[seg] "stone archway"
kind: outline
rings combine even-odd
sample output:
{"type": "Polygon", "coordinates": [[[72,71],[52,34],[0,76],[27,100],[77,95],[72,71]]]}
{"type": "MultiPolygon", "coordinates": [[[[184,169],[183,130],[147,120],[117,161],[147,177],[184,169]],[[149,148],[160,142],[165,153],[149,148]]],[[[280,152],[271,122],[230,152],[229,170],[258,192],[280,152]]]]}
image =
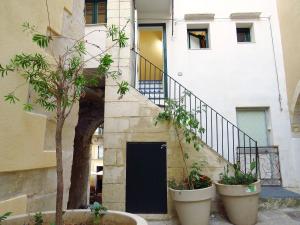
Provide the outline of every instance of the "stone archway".
{"type": "MultiPolygon", "coordinates": [[[[75,129],[74,148],[72,167],[71,178],[71,184],[69,192],[69,196],[67,208],[70,209],[86,208],[88,203],[87,201],[89,178],[90,154],[90,146],[92,137],[95,131],[104,121],[104,103],[105,83],[104,78],[97,87],[86,88],[86,94],[80,99],[79,104],[79,112],[78,121],[77,125],[75,129]]],[[[93,71],[89,71],[90,74],[93,71]]]]}
{"type": "Polygon", "coordinates": [[[300,95],[299,95],[294,108],[292,118],[292,128],[293,132],[300,133],[300,95]]]}

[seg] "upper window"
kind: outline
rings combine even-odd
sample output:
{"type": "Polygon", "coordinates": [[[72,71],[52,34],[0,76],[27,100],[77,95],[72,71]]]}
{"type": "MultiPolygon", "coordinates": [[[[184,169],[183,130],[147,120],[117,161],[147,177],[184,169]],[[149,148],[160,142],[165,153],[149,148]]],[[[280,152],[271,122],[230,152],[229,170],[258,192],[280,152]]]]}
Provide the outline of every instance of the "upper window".
{"type": "Polygon", "coordinates": [[[236,26],[237,42],[241,43],[246,42],[254,42],[253,27],[254,26],[250,23],[238,23],[236,26]]]}
{"type": "Polygon", "coordinates": [[[85,16],[86,24],[91,24],[106,23],[107,21],[107,1],[105,0],[86,0],[85,3],[85,16]]]}
{"type": "Polygon", "coordinates": [[[251,35],[250,28],[237,28],[237,41],[240,42],[251,42],[251,35]]]}
{"type": "Polygon", "coordinates": [[[188,48],[191,49],[198,49],[209,48],[208,30],[209,29],[189,29],[187,30],[188,38],[188,48]]]}

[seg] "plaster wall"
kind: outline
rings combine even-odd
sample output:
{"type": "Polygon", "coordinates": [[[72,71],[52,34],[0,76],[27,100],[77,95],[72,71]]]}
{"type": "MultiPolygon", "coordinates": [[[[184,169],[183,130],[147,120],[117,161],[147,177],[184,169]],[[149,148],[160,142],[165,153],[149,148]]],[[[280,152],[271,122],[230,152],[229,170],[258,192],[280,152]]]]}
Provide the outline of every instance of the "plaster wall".
{"type": "MultiPolygon", "coordinates": [[[[54,114],[50,113],[46,113],[37,106],[32,113],[23,112],[22,104],[9,104],[1,100],[0,103],[0,141],[1,145],[0,154],[0,178],[1,182],[0,191],[0,212],[6,211],[7,202],[17,209],[14,213],[24,213],[39,210],[47,210],[54,209],[55,204],[55,194],[52,186],[56,186],[55,159],[55,142],[54,144],[55,123],[54,114]],[[21,200],[26,206],[19,210],[18,201],[13,200],[19,196],[27,196],[21,200]]],[[[73,0],[59,1],[61,0],[48,1],[49,5],[50,27],[49,24],[45,1],[31,0],[20,3],[20,1],[13,0],[11,1],[5,1],[0,9],[0,27],[2,31],[6,31],[1,36],[0,46],[1,50],[0,63],[4,65],[8,63],[10,58],[16,54],[21,52],[28,53],[39,52],[45,55],[50,61],[53,58],[49,55],[58,55],[62,53],[68,45],[73,43],[70,38],[78,38],[83,36],[84,29],[83,12],[84,0],[73,0]],[[31,25],[37,26],[38,31],[44,34],[50,30],[53,33],[58,36],[46,51],[39,48],[31,41],[31,36],[24,33],[23,34],[21,24],[28,21],[31,25]],[[60,35],[65,36],[62,39],[60,35]]],[[[65,175],[65,204],[68,197],[67,195],[70,181],[70,174],[72,158],[73,144],[75,126],[77,122],[77,114],[78,106],[74,106],[74,112],[66,122],[63,133],[63,139],[65,175]]],[[[18,74],[9,74],[9,76],[1,80],[0,85],[0,96],[3,96],[13,90],[19,85],[25,82],[18,74]]],[[[26,83],[20,87],[15,93],[20,99],[20,103],[25,103],[35,97],[26,83]]]]}
{"type": "Polygon", "coordinates": [[[300,75],[299,71],[300,67],[298,60],[300,57],[300,42],[299,44],[300,33],[297,28],[298,28],[300,21],[300,17],[299,13],[300,9],[300,2],[293,0],[277,0],[278,10],[282,41],[283,50],[286,75],[287,91],[289,103],[290,111],[292,115],[300,92],[299,85],[300,75]]]}
{"type": "Polygon", "coordinates": [[[138,17],[139,23],[166,23],[167,33],[167,56],[169,74],[207,103],[237,125],[236,108],[248,108],[252,107],[269,108],[269,127],[270,145],[279,146],[282,177],[284,186],[299,186],[296,176],[297,172],[289,173],[296,170],[295,152],[291,145],[292,138],[288,105],[286,91],[285,75],[276,1],[272,0],[261,1],[257,0],[253,1],[246,0],[242,1],[234,0],[229,2],[224,0],[219,1],[215,0],[210,1],[204,0],[197,1],[193,0],[187,4],[182,0],[174,0],[174,33],[172,37],[172,24],[170,19],[151,13],[144,14],[140,13],[138,17]],[[209,49],[189,50],[187,40],[187,27],[198,28],[208,27],[209,31],[209,49]],[[237,43],[236,28],[236,23],[243,23],[252,24],[254,41],[250,43],[237,43]],[[248,19],[231,19],[230,14],[235,13],[247,13],[249,12],[261,12],[260,18],[248,19]],[[204,14],[214,14],[214,19],[185,20],[184,15],[193,13],[204,14]]]}

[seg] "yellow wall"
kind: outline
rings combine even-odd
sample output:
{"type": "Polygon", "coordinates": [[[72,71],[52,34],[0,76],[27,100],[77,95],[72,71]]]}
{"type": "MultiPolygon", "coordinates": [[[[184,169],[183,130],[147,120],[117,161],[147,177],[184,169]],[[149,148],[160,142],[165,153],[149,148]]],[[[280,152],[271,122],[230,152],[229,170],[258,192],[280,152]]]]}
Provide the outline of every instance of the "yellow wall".
{"type": "MultiPolygon", "coordinates": [[[[159,31],[151,29],[145,29],[143,28],[139,30],[139,48],[141,55],[151,62],[161,70],[163,70],[163,50],[162,35],[162,31],[159,31]]],[[[140,79],[143,80],[160,80],[162,79],[162,75],[160,71],[158,70],[154,71],[153,66],[150,73],[150,66],[147,62],[146,65],[145,66],[145,62],[143,59],[139,64],[141,73],[140,74],[140,79]],[[145,72],[145,67],[146,66],[146,70],[145,72]]]]}
{"type": "MultiPolygon", "coordinates": [[[[23,85],[25,81],[20,75],[10,73],[8,77],[0,78],[0,176],[1,180],[6,185],[0,185],[0,212],[12,211],[16,214],[39,210],[47,210],[54,209],[52,203],[55,198],[55,188],[53,189],[52,184],[55,183],[55,173],[53,172],[56,165],[55,156],[54,133],[55,129],[55,120],[53,114],[46,113],[38,107],[31,113],[23,111],[22,104],[27,102],[28,98],[29,88],[27,84],[23,85]],[[21,100],[19,104],[9,104],[4,101],[4,96],[15,89],[18,85],[21,85],[16,92],[17,97],[21,100]],[[35,193],[31,193],[28,187],[29,179],[25,180],[24,175],[27,172],[33,175],[32,180],[41,179],[36,182],[32,183],[30,188],[35,193]],[[39,177],[40,174],[46,174],[42,177],[39,177]],[[43,182],[43,191],[41,189],[43,182]]],[[[48,0],[50,17],[50,28],[49,25],[45,0],[28,0],[24,1],[16,0],[10,0],[8,1],[1,1],[0,14],[0,28],[1,32],[0,45],[0,64],[7,64],[10,58],[16,54],[22,52],[29,53],[40,52],[51,59],[50,53],[56,55],[61,51],[69,44],[70,40],[63,40],[55,41],[47,51],[42,50],[32,43],[31,36],[23,32],[21,26],[25,21],[36,26],[38,31],[45,34],[49,29],[58,35],[67,33],[71,38],[76,36],[82,36],[84,31],[84,23],[81,30],[80,16],[75,18],[74,13],[83,12],[83,0],[48,0]]],[[[64,149],[64,158],[66,193],[69,185],[73,143],[74,135],[74,129],[77,122],[77,113],[72,113],[65,126],[63,143],[64,149]]],[[[79,108],[75,105],[74,111],[79,108]]],[[[67,199],[67,195],[65,195],[65,203],[67,199]]]]}
{"type": "Polygon", "coordinates": [[[300,0],[277,0],[281,30],[282,42],[283,46],[286,75],[287,88],[290,111],[292,116],[295,110],[296,103],[300,93],[300,29],[299,31],[300,23],[300,0]]]}
{"type": "MultiPolygon", "coordinates": [[[[11,105],[3,101],[3,96],[13,90],[17,86],[25,82],[24,80],[15,74],[11,74],[0,82],[0,141],[1,145],[0,172],[22,170],[55,166],[55,154],[54,149],[47,149],[48,151],[44,151],[44,142],[46,122],[46,116],[24,112],[21,104],[11,105]]],[[[45,1],[37,0],[28,0],[24,1],[14,0],[9,1],[2,1],[0,9],[0,30],[5,31],[1,33],[0,50],[1,48],[0,61],[1,64],[6,64],[13,55],[20,52],[36,52],[41,51],[36,45],[32,43],[30,36],[22,32],[21,24],[27,21],[31,24],[37,26],[39,31],[43,33],[47,32],[48,20],[45,1]]],[[[49,3],[50,20],[51,29],[58,33],[62,33],[63,15],[65,9],[71,10],[70,6],[73,4],[73,0],[62,1],[60,0],[52,0],[47,2],[49,3]]],[[[28,91],[28,85],[23,85],[16,93],[23,103],[27,101],[28,91]]]]}
{"type": "Polygon", "coordinates": [[[23,214],[25,214],[27,211],[27,196],[25,195],[21,195],[14,198],[4,201],[0,202],[0,215],[1,215],[7,212],[12,212],[12,215],[23,214]]]}

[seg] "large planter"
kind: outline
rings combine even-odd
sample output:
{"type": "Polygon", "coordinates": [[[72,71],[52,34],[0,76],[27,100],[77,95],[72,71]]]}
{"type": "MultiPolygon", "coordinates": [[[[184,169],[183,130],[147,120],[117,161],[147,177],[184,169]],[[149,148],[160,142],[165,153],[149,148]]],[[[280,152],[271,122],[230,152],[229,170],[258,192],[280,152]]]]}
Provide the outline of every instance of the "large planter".
{"type": "Polygon", "coordinates": [[[258,209],[259,201],[259,194],[261,191],[261,185],[260,181],[258,181],[249,186],[245,185],[227,185],[216,183],[217,192],[218,192],[221,198],[225,208],[225,210],[229,220],[236,225],[252,225],[256,224],[257,220],[258,209]]]}
{"type": "Polygon", "coordinates": [[[202,189],[190,190],[179,190],[169,189],[173,200],[175,204],[175,206],[181,225],[208,225],[209,221],[211,205],[211,200],[213,196],[213,186],[206,188],[202,189]]]}
{"type": "MultiPolygon", "coordinates": [[[[139,216],[132,214],[123,212],[115,211],[109,211],[103,216],[101,224],[110,225],[147,225],[147,223],[144,219],[139,216]]],[[[63,220],[65,224],[80,225],[93,225],[93,217],[90,210],[67,210],[63,216],[63,220]]],[[[13,216],[6,220],[1,223],[1,225],[24,225],[22,224],[30,225],[34,225],[33,214],[27,214],[23,215],[13,216]]],[[[55,211],[49,211],[47,212],[43,212],[43,218],[44,222],[43,225],[49,225],[54,222],[55,218],[55,211]]]]}

